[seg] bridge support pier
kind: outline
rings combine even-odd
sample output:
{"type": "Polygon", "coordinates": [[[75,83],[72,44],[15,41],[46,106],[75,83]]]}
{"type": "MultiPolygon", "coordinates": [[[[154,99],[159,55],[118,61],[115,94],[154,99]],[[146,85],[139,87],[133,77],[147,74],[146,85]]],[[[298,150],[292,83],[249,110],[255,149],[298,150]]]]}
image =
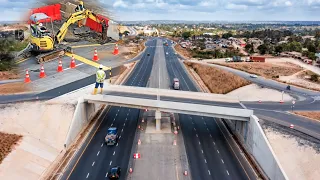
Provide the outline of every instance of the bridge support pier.
{"type": "Polygon", "coordinates": [[[156,131],[160,131],[161,129],[161,112],[157,110],[155,113],[156,125],[156,131]]]}

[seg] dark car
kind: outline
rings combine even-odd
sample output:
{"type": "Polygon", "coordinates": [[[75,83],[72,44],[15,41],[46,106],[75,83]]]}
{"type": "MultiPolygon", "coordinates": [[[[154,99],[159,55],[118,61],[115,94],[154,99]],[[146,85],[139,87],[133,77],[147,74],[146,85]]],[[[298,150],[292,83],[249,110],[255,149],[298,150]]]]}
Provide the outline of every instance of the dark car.
{"type": "Polygon", "coordinates": [[[150,53],[147,53],[147,56],[150,56],[150,53]]]}
{"type": "Polygon", "coordinates": [[[110,179],[119,179],[120,177],[121,172],[121,168],[118,166],[117,166],[110,168],[110,169],[108,173],[109,180],[110,179]]]}

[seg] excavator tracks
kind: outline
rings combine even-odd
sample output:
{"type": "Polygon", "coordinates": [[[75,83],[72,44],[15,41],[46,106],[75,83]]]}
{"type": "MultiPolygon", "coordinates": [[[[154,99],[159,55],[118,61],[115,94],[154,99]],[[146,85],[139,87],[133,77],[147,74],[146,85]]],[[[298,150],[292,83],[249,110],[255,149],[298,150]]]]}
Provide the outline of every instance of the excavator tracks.
{"type": "Polygon", "coordinates": [[[62,58],[65,54],[65,52],[70,52],[72,53],[71,47],[67,47],[65,48],[59,48],[50,52],[46,53],[43,53],[37,56],[36,55],[36,59],[38,63],[39,64],[40,64],[54,60],[58,58],[62,58]]]}

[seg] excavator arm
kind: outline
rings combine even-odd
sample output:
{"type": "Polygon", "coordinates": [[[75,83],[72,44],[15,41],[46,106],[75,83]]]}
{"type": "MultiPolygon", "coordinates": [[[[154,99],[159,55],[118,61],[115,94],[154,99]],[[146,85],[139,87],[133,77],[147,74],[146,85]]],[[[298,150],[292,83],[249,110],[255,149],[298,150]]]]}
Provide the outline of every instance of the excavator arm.
{"type": "Polygon", "coordinates": [[[99,23],[102,23],[95,14],[88,10],[84,10],[84,11],[77,12],[72,14],[65,22],[61,27],[57,33],[55,37],[55,40],[58,45],[64,38],[68,30],[68,28],[70,25],[75,23],[79,21],[84,19],[89,18],[99,23]]]}

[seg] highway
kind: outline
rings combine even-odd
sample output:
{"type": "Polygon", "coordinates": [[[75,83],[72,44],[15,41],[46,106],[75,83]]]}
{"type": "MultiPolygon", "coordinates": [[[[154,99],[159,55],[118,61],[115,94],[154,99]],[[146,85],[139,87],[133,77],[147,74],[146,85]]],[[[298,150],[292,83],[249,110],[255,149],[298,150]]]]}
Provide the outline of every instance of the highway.
{"type": "MultiPolygon", "coordinates": [[[[130,155],[134,136],[136,129],[140,110],[121,107],[111,107],[109,111],[103,119],[92,139],[89,143],[72,170],[71,174],[64,175],[63,179],[72,179],[76,180],[87,179],[105,179],[109,168],[116,165],[121,167],[123,172],[127,172],[128,160],[133,157],[130,155]],[[117,127],[120,132],[120,136],[119,143],[113,147],[108,147],[103,143],[107,130],[109,126],[117,127]]],[[[138,86],[142,87],[146,86],[151,72],[155,50],[155,41],[148,41],[146,45],[147,48],[144,54],[127,80],[123,85],[134,86],[138,86]],[[145,55],[150,52],[150,56],[145,55]]],[[[125,178],[122,174],[121,180],[125,178]]]]}
{"type": "MultiPolygon", "coordinates": [[[[192,178],[195,179],[238,179],[255,179],[255,176],[248,168],[244,169],[243,166],[248,167],[248,164],[241,164],[233,151],[237,151],[226,141],[228,141],[224,136],[215,118],[185,115],[179,114],[179,119],[186,147],[187,154],[190,165],[192,178]]],[[[184,66],[180,63],[169,42],[169,47],[165,46],[165,55],[169,77],[172,85],[173,78],[175,77],[179,78],[181,90],[188,91],[198,91],[197,87],[187,73],[184,66]]],[[[240,108],[242,107],[238,104],[240,108]]]]}

